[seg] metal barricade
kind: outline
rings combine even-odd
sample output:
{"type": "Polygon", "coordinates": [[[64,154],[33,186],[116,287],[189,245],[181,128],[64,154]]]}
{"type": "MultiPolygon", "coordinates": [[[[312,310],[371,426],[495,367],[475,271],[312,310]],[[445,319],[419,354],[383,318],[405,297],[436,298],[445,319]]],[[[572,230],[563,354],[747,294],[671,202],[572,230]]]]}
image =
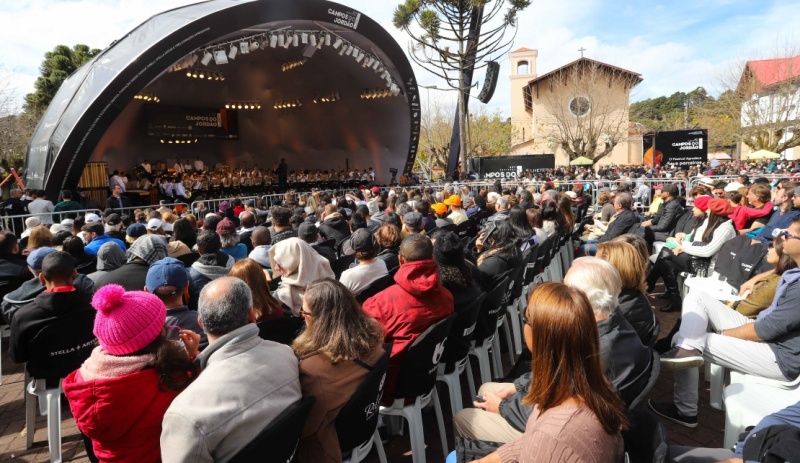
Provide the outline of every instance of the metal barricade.
{"type": "MultiPolygon", "coordinates": [[[[716,175],[714,176],[697,176],[689,178],[690,189],[699,185],[703,179],[709,179],[716,183],[717,182],[721,181],[729,183],[737,181],[738,175],[716,175]]],[[[780,180],[789,179],[793,181],[798,181],[799,177],[795,175],[781,174],[764,174],[752,175],[748,174],[752,182],[752,178],[763,177],[769,180],[771,185],[780,180]]]]}
{"type": "Polygon", "coordinates": [[[116,213],[123,215],[131,213],[136,210],[140,210],[149,209],[156,210],[162,207],[166,207],[174,210],[178,206],[183,206],[185,212],[189,211],[189,204],[181,202],[178,203],[160,204],[146,205],[134,206],[119,208],[113,208],[116,213]]]}
{"type": "MultiPolygon", "coordinates": [[[[38,217],[40,218],[46,214],[39,213],[33,214],[29,214],[2,216],[0,218],[3,230],[10,231],[16,235],[19,238],[22,233],[25,229],[25,219],[32,217],[38,217]]],[[[84,216],[93,213],[102,216],[102,212],[98,209],[83,209],[79,210],[56,212],[51,214],[53,224],[54,223],[60,223],[62,219],[71,216],[84,216]]]]}

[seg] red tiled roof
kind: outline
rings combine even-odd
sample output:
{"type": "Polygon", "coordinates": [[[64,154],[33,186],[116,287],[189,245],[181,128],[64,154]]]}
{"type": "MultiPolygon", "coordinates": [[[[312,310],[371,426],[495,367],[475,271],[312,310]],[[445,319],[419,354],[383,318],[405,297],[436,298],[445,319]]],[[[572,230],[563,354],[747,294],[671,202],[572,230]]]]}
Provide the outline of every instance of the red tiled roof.
{"type": "Polygon", "coordinates": [[[753,75],[763,87],[769,87],[794,78],[800,77],[800,55],[794,57],[788,58],[761,60],[748,61],[747,64],[753,75]]]}
{"type": "Polygon", "coordinates": [[[511,53],[515,53],[526,52],[537,51],[535,50],[524,47],[523,47],[521,48],[520,48],[511,52],[511,53]]]}

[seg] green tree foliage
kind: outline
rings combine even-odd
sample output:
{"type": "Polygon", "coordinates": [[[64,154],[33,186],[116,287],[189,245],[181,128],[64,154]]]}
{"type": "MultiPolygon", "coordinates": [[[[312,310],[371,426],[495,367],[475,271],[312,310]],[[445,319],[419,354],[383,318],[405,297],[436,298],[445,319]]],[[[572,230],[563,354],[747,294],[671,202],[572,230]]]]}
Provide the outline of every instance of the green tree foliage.
{"type": "Polygon", "coordinates": [[[35,91],[26,95],[24,108],[27,113],[39,115],[44,112],[65,80],[82,65],[100,53],[100,49],[90,49],[87,45],[77,44],[71,48],[65,45],[57,45],[52,51],[45,53],[45,58],[40,67],[40,74],[34,85],[35,91]]]}

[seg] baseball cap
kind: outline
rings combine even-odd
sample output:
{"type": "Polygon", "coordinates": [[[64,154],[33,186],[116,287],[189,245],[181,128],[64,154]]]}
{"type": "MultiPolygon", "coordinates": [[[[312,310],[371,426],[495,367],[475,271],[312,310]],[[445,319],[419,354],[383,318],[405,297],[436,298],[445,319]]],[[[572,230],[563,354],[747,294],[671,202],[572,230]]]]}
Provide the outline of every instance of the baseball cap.
{"type": "Polygon", "coordinates": [[[370,190],[373,194],[375,194],[379,193],[380,190],[379,189],[377,186],[373,186],[370,190]]]}
{"type": "Polygon", "coordinates": [[[113,213],[108,216],[107,221],[107,225],[112,226],[119,225],[121,222],[121,218],[119,214],[113,213]]]}
{"type": "Polygon", "coordinates": [[[421,214],[417,212],[407,212],[403,217],[403,221],[405,225],[409,228],[413,230],[422,230],[423,226],[422,220],[423,218],[421,214]]]}
{"type": "Polygon", "coordinates": [[[185,267],[181,261],[171,257],[167,257],[153,263],[148,270],[145,283],[147,289],[150,293],[154,293],[157,289],[163,286],[173,286],[177,288],[178,292],[182,292],[188,282],[188,278],[185,267]]]}
{"type": "Polygon", "coordinates": [[[28,255],[27,259],[27,263],[33,270],[37,271],[41,271],[44,258],[51,253],[56,252],[56,249],[49,247],[42,247],[34,250],[28,255]]]}
{"type": "Polygon", "coordinates": [[[446,205],[460,207],[461,205],[461,200],[460,196],[454,194],[449,196],[444,200],[444,204],[446,205]]]}
{"type": "Polygon", "coordinates": [[[728,183],[724,188],[724,192],[738,191],[738,189],[744,186],[740,183],[735,181],[734,182],[728,183]]]}
{"type": "Polygon", "coordinates": [[[146,229],[153,231],[156,230],[160,227],[162,227],[163,223],[160,219],[154,218],[148,221],[146,229]]]}
{"type": "Polygon", "coordinates": [[[89,223],[100,222],[101,218],[96,214],[92,213],[85,215],[85,223],[89,223]]]}
{"type": "Polygon", "coordinates": [[[227,235],[236,233],[236,228],[234,223],[229,219],[225,218],[218,223],[216,229],[216,233],[220,235],[227,235]]]}
{"type": "Polygon", "coordinates": [[[447,207],[445,204],[441,203],[435,203],[431,205],[431,209],[433,209],[437,214],[442,215],[446,213],[447,211],[447,207]]]}
{"type": "Polygon", "coordinates": [[[315,224],[307,222],[304,222],[299,225],[298,230],[298,237],[302,239],[309,239],[319,234],[319,230],[315,224]]]}
{"type": "Polygon", "coordinates": [[[222,201],[219,205],[219,209],[220,211],[224,211],[228,209],[230,206],[230,202],[228,201],[222,201]]]}
{"type": "Polygon", "coordinates": [[[366,252],[374,250],[376,248],[377,244],[376,240],[372,232],[364,228],[362,228],[355,231],[348,240],[343,243],[342,251],[347,255],[351,255],[357,252],[366,252]]]}
{"type": "Polygon", "coordinates": [[[129,236],[133,238],[137,238],[146,234],[147,233],[145,225],[141,223],[134,223],[127,227],[126,232],[127,236],[129,236]]]}

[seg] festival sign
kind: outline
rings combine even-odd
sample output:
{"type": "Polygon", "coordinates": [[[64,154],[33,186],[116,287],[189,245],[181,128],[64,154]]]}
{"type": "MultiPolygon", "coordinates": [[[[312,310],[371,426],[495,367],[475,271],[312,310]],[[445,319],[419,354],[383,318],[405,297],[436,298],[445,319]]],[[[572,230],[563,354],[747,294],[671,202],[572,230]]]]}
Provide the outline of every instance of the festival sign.
{"type": "Polygon", "coordinates": [[[643,136],[643,164],[652,166],[657,165],[669,165],[677,167],[683,167],[697,165],[707,162],[708,156],[708,131],[704,129],[695,129],[693,130],[684,130],[649,133],[643,136]]]}
{"type": "Polygon", "coordinates": [[[475,158],[478,162],[478,170],[481,179],[491,180],[496,179],[504,180],[509,179],[514,179],[522,175],[527,171],[534,173],[546,172],[555,168],[555,154],[540,154],[538,155],[523,155],[511,156],[485,157],[475,158]]]}
{"type": "Polygon", "coordinates": [[[157,138],[220,139],[238,139],[237,111],[222,109],[194,108],[187,107],[172,106],[149,105],[146,110],[147,117],[146,128],[148,136],[157,138]]]}

